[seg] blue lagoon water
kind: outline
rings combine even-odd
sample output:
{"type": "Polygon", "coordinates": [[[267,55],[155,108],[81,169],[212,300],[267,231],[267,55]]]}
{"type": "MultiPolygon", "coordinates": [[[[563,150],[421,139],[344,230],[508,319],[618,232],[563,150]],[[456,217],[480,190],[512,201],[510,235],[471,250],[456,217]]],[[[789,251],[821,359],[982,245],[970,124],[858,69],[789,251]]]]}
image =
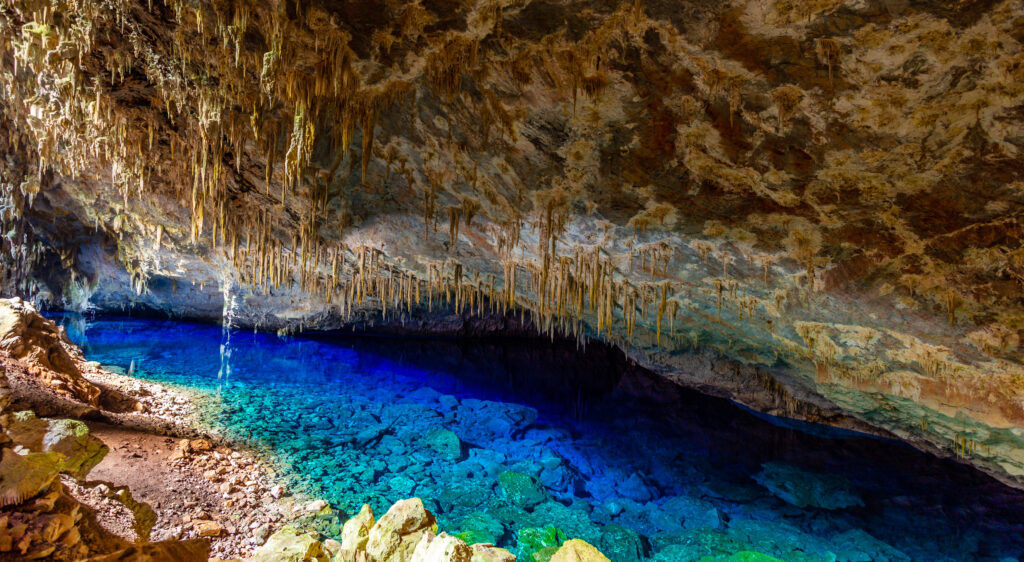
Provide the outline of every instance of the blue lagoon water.
{"type": "Polygon", "coordinates": [[[58,317],[91,360],[147,380],[178,385],[204,395],[203,421],[223,434],[264,450],[297,490],[326,500],[349,515],[368,502],[379,516],[393,501],[417,495],[438,517],[440,527],[474,542],[495,542],[525,557],[565,538],[581,538],[598,546],[614,561],[654,560],[676,562],[743,550],[757,551],[786,560],[1017,560],[1024,549],[1024,496],[969,468],[922,454],[898,443],[820,427],[800,428],[774,423],[723,400],[706,397],[629,366],[618,353],[594,344],[582,355],[570,344],[529,341],[449,341],[330,335],[281,338],[272,334],[233,331],[227,340],[220,326],[150,319],[58,317]]]}

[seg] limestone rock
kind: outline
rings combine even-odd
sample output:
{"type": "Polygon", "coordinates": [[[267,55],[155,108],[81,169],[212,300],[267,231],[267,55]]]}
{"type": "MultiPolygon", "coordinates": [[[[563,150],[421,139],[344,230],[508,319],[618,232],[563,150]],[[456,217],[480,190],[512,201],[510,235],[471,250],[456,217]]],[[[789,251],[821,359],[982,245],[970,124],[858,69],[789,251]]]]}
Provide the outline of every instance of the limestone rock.
{"type": "Polygon", "coordinates": [[[442,532],[438,535],[428,532],[423,534],[413,553],[410,562],[472,562],[473,553],[471,548],[462,540],[442,532]]]}
{"type": "Polygon", "coordinates": [[[364,504],[358,514],[344,523],[341,538],[341,548],[345,550],[365,550],[369,535],[370,530],[374,525],[374,515],[372,509],[368,504],[364,504]]]}
{"type": "Polygon", "coordinates": [[[301,533],[292,526],[285,526],[269,537],[265,544],[255,551],[250,558],[250,562],[328,562],[329,558],[324,552],[320,542],[313,534],[301,533]]]}
{"type": "Polygon", "coordinates": [[[512,553],[505,549],[497,547],[491,544],[475,544],[471,546],[472,552],[471,562],[516,562],[516,558],[512,553]]]}
{"type": "Polygon", "coordinates": [[[38,369],[37,378],[44,384],[59,393],[94,406],[99,406],[100,389],[82,377],[79,369],[68,350],[73,347],[63,330],[57,327],[52,321],[45,318],[30,304],[18,298],[0,300],[0,350],[38,369]]]}
{"type": "Polygon", "coordinates": [[[543,528],[524,528],[519,530],[517,534],[517,556],[524,560],[532,560],[535,554],[548,550],[552,553],[558,549],[567,539],[565,532],[558,528],[552,526],[548,526],[543,528]]]}
{"type": "Polygon", "coordinates": [[[422,535],[427,532],[436,533],[437,527],[434,515],[427,511],[419,497],[398,501],[376,523],[370,530],[365,550],[379,562],[408,562],[422,535]]]}
{"type": "Polygon", "coordinates": [[[602,529],[599,544],[601,552],[618,562],[641,562],[644,558],[644,549],[642,540],[636,531],[616,525],[608,525],[602,529]]]}
{"type": "Polygon", "coordinates": [[[214,538],[223,536],[226,532],[225,527],[217,521],[207,520],[199,520],[194,523],[194,527],[198,533],[200,537],[207,537],[214,538]]]}
{"type": "Polygon", "coordinates": [[[100,440],[89,434],[88,427],[80,421],[64,419],[52,420],[39,419],[31,410],[14,413],[7,431],[13,442],[35,452],[55,452],[64,455],[62,471],[80,479],[84,478],[103,458],[109,450],[100,440]]]}
{"type": "Polygon", "coordinates": [[[438,428],[430,431],[425,435],[424,442],[426,446],[436,452],[444,458],[450,460],[456,460],[460,458],[462,454],[462,447],[461,442],[457,435],[450,430],[442,428],[438,428]]]}
{"type": "Polygon", "coordinates": [[[498,482],[506,498],[515,505],[526,508],[531,508],[545,501],[549,498],[548,492],[537,478],[523,473],[512,471],[506,471],[499,475],[498,482]]]}
{"type": "Polygon", "coordinates": [[[763,465],[763,470],[754,477],[755,480],[781,499],[797,507],[812,507],[831,510],[864,505],[862,500],[850,482],[844,477],[833,474],[807,472],[793,466],[781,463],[768,462],[763,465]]]}
{"type": "Polygon", "coordinates": [[[608,558],[601,553],[598,549],[582,540],[577,539],[573,539],[564,543],[552,557],[550,562],[611,562],[608,558]]]}
{"type": "Polygon", "coordinates": [[[52,452],[29,453],[25,455],[19,455],[9,448],[4,448],[0,460],[0,507],[21,503],[45,490],[57,477],[63,465],[63,455],[52,452]]]}

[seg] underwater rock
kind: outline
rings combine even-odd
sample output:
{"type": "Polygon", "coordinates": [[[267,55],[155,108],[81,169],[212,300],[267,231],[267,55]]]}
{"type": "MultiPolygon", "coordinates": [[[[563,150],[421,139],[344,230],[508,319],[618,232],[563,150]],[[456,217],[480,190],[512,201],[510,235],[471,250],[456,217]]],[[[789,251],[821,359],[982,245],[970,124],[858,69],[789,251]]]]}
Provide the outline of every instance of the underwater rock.
{"type": "Polygon", "coordinates": [[[622,480],[618,481],[615,488],[619,495],[632,500],[643,503],[648,501],[654,497],[654,493],[644,481],[643,477],[638,472],[634,472],[622,480]]]}
{"type": "Polygon", "coordinates": [[[790,562],[833,562],[836,558],[834,551],[829,543],[815,536],[803,532],[794,526],[780,521],[773,521],[733,519],[725,533],[744,547],[732,551],[746,550],[769,554],[790,562]]]}
{"type": "Polygon", "coordinates": [[[442,428],[437,428],[428,432],[424,439],[424,444],[429,448],[439,454],[442,458],[453,461],[459,459],[462,455],[462,445],[460,440],[456,434],[450,430],[442,428]]]}
{"type": "Polygon", "coordinates": [[[498,481],[506,499],[516,505],[528,509],[550,498],[547,491],[536,477],[513,471],[507,471],[499,474],[498,481]]]}
{"type": "Polygon", "coordinates": [[[497,544],[505,533],[505,527],[497,518],[486,512],[474,512],[465,518],[459,523],[458,527],[462,531],[456,535],[469,544],[482,543],[497,544]]]}
{"type": "Polygon", "coordinates": [[[785,562],[779,559],[762,553],[750,551],[741,551],[726,557],[717,557],[712,560],[720,560],[724,562],[785,562]]]}
{"type": "Polygon", "coordinates": [[[651,516],[652,522],[663,531],[674,531],[682,529],[709,528],[718,528],[722,526],[721,515],[717,508],[705,501],[687,496],[677,496],[668,499],[659,505],[657,510],[652,512],[651,516]]]}
{"type": "Polygon", "coordinates": [[[379,562],[407,562],[423,534],[427,532],[437,533],[437,526],[433,514],[426,510],[421,500],[416,497],[396,502],[377,522],[370,530],[366,550],[372,556],[379,562]]]}
{"type": "Polygon", "coordinates": [[[309,533],[301,533],[294,527],[288,525],[271,535],[265,544],[255,551],[249,561],[254,562],[326,562],[330,559],[323,550],[322,545],[315,536],[309,533]]]}
{"type": "Polygon", "coordinates": [[[82,479],[102,460],[109,450],[100,440],[90,435],[88,427],[80,421],[64,419],[50,420],[39,419],[33,411],[21,411],[14,414],[11,422],[7,429],[8,434],[14,443],[36,452],[54,452],[64,455],[62,471],[78,479],[82,479]]]}
{"type": "Polygon", "coordinates": [[[438,535],[428,532],[423,534],[412,555],[410,562],[471,562],[473,554],[471,548],[464,542],[458,538],[443,532],[438,535]]]}
{"type": "Polygon", "coordinates": [[[743,550],[748,545],[731,537],[721,530],[709,528],[699,528],[677,533],[667,533],[658,535],[653,538],[653,546],[657,551],[653,559],[659,562],[670,562],[678,560],[695,560],[705,556],[712,556],[725,555],[743,550]]]}
{"type": "Polygon", "coordinates": [[[588,513],[582,509],[575,507],[569,507],[555,501],[550,501],[537,505],[532,513],[532,519],[540,524],[556,523],[568,536],[594,542],[598,541],[601,533],[600,529],[591,521],[588,513]]]}
{"type": "Polygon", "coordinates": [[[488,501],[493,495],[493,486],[489,483],[477,480],[464,480],[454,482],[440,491],[437,499],[444,512],[450,511],[458,507],[470,509],[474,509],[488,501]]]}
{"type": "Polygon", "coordinates": [[[392,490],[400,495],[405,496],[411,495],[417,484],[413,479],[405,475],[398,475],[388,480],[388,487],[392,490]]]}
{"type": "Polygon", "coordinates": [[[832,542],[836,547],[839,562],[906,562],[912,558],[888,544],[881,541],[860,529],[852,529],[833,538],[832,542]]]}
{"type": "Polygon", "coordinates": [[[578,539],[573,539],[564,543],[552,557],[550,562],[611,562],[608,558],[601,553],[597,548],[582,540],[578,539]]]}
{"type": "Polygon", "coordinates": [[[369,535],[370,530],[374,524],[374,515],[370,505],[364,504],[358,514],[352,517],[344,523],[341,538],[342,549],[347,550],[365,550],[369,535]]]}
{"type": "Polygon", "coordinates": [[[641,562],[644,558],[644,548],[642,539],[636,531],[616,525],[607,525],[602,530],[598,543],[602,552],[617,562],[641,562]]]}
{"type": "Polygon", "coordinates": [[[834,474],[808,472],[787,464],[771,462],[762,465],[763,470],[753,477],[756,481],[781,499],[797,507],[811,507],[832,510],[864,505],[863,501],[848,479],[834,474]]]}
{"type": "Polygon", "coordinates": [[[516,554],[518,559],[525,560],[530,560],[534,559],[534,554],[542,552],[546,549],[550,549],[552,553],[565,542],[568,538],[562,530],[556,527],[550,526],[542,528],[526,528],[520,529],[517,533],[517,537],[516,554]]]}

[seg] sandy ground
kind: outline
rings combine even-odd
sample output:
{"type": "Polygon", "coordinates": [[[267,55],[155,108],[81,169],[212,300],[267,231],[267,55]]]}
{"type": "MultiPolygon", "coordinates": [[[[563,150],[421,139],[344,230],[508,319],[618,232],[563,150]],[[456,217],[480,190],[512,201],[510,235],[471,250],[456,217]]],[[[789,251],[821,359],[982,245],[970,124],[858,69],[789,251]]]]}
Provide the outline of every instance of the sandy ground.
{"type": "Polygon", "coordinates": [[[211,556],[221,559],[243,559],[252,553],[281,523],[303,512],[306,498],[291,497],[278,482],[274,470],[254,453],[205,433],[196,422],[194,397],[174,389],[105,371],[90,363],[84,374],[91,382],[142,403],[142,411],[112,412],[93,409],[38,385],[20,361],[3,360],[15,399],[15,409],[34,409],[39,416],[76,418],[85,421],[93,434],[109,447],[109,453],[90,473],[84,486],[67,477],[64,483],[75,498],[96,510],[98,523],[109,531],[130,541],[138,539],[131,511],[103,494],[118,486],[127,486],[135,500],[149,504],[157,516],[148,540],[155,541],[169,539],[210,538],[212,545],[211,556]]]}

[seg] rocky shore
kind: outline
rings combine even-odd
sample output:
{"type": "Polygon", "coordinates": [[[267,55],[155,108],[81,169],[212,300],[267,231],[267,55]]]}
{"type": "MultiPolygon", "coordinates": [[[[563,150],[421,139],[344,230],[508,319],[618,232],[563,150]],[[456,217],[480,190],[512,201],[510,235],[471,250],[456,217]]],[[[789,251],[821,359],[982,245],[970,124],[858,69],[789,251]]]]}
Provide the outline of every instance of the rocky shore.
{"type": "MultiPolygon", "coordinates": [[[[18,299],[0,300],[0,418],[3,454],[0,464],[0,560],[211,560],[379,562],[505,562],[517,559],[511,552],[486,543],[470,544],[439,530],[434,516],[417,497],[399,501],[377,520],[368,504],[352,517],[334,510],[326,501],[289,492],[273,468],[254,452],[204,432],[198,422],[195,397],[186,392],[103,370],[99,364],[88,361],[58,326],[18,299]]],[[[539,545],[533,559],[543,561],[608,561],[596,548],[580,540],[560,540],[539,545]]]]}

